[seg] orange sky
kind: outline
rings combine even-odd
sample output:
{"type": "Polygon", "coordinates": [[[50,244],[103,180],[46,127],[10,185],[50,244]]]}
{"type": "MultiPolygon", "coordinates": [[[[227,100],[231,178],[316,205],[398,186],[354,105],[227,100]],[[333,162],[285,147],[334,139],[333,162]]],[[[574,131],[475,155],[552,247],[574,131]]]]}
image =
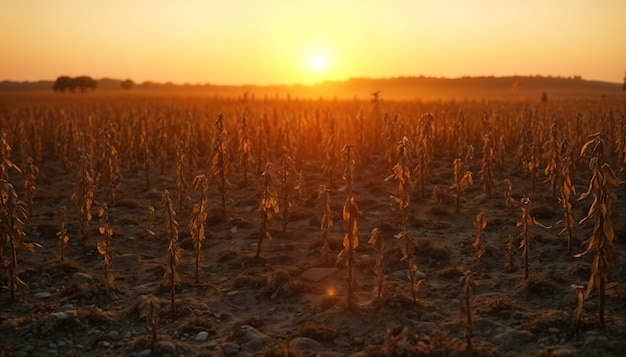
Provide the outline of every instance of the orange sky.
{"type": "Polygon", "coordinates": [[[419,75],[449,77],[491,75],[580,75],[586,79],[622,82],[626,68],[626,0],[386,0],[306,1],[284,0],[179,0],[0,0],[0,80],[28,80],[53,79],[62,74],[73,76],[85,74],[97,78],[132,78],[136,83],[147,80],[180,83],[256,84],[309,84],[327,80],[340,80],[352,77],[382,77],[419,75]],[[309,64],[314,56],[324,58],[319,69],[309,64]]]}

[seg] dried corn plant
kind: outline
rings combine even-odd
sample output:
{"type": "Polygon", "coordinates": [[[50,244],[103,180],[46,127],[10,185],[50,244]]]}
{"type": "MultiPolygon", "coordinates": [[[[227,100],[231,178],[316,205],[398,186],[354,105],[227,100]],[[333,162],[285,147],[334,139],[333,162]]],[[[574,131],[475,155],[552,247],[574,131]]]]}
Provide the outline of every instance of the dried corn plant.
{"type": "Polygon", "coordinates": [[[156,345],[158,338],[158,313],[160,309],[160,301],[158,297],[149,294],[143,298],[143,300],[139,303],[138,307],[140,318],[145,318],[148,322],[150,326],[151,330],[152,341],[152,345],[156,345]]]}
{"type": "Polygon", "coordinates": [[[120,167],[117,147],[115,143],[115,138],[117,135],[117,131],[115,126],[112,122],[108,122],[105,129],[100,132],[100,152],[99,156],[100,164],[100,174],[103,181],[103,188],[105,200],[113,203],[114,197],[114,189],[120,176],[120,167]]]}
{"type": "Polygon", "coordinates": [[[411,157],[411,153],[414,147],[412,142],[405,136],[397,143],[396,148],[398,158],[398,162],[392,169],[393,173],[384,180],[387,181],[394,179],[397,183],[397,194],[390,197],[398,204],[402,213],[402,228],[405,233],[408,229],[408,215],[411,192],[415,184],[411,179],[411,172],[409,168],[411,157]]]}
{"type": "Polygon", "coordinates": [[[483,240],[483,232],[487,225],[487,221],[485,217],[482,213],[476,215],[473,225],[476,230],[475,239],[472,245],[475,250],[475,255],[477,262],[480,262],[486,251],[486,249],[483,240]]]}
{"type": "Polygon", "coordinates": [[[389,167],[391,168],[394,166],[396,151],[397,153],[397,142],[396,133],[397,129],[398,115],[396,114],[392,117],[386,112],[383,117],[383,121],[384,125],[383,132],[381,133],[383,142],[385,143],[385,147],[384,156],[386,160],[389,167]]]}
{"type": "Polygon", "coordinates": [[[32,253],[36,247],[42,248],[38,243],[29,243],[25,242],[26,235],[24,231],[25,223],[24,223],[27,218],[25,203],[19,199],[17,194],[12,184],[6,180],[0,178],[0,257],[2,261],[2,266],[6,269],[9,288],[10,301],[16,301],[16,293],[18,285],[22,285],[28,288],[25,282],[20,279],[18,275],[18,259],[17,250],[21,248],[26,250],[32,253]],[[4,247],[8,245],[8,258],[4,258],[4,247]]]}
{"type": "Polygon", "coordinates": [[[463,285],[463,303],[461,308],[461,312],[465,314],[466,322],[464,329],[464,333],[467,343],[466,347],[466,351],[470,356],[473,354],[472,339],[473,331],[472,312],[470,302],[470,292],[478,285],[475,281],[472,273],[470,270],[466,270],[460,280],[463,285]]]}
{"type": "Polygon", "coordinates": [[[460,197],[463,190],[468,186],[473,185],[473,179],[471,171],[467,171],[461,175],[461,172],[463,167],[463,163],[460,158],[456,158],[453,163],[454,169],[454,184],[449,189],[455,190],[456,196],[456,205],[455,212],[459,214],[460,208],[460,197]]]}
{"type": "Polygon", "coordinates": [[[205,238],[205,224],[207,217],[206,205],[208,200],[208,180],[205,175],[199,175],[194,178],[192,184],[193,190],[200,190],[200,199],[198,203],[194,205],[190,222],[189,223],[190,232],[194,247],[195,253],[195,283],[199,285],[199,271],[200,261],[202,261],[202,256],[201,252],[202,242],[205,238]]]}
{"type": "Polygon", "coordinates": [[[322,240],[322,256],[325,256],[330,253],[330,248],[328,240],[328,234],[334,223],[333,220],[331,209],[330,190],[324,185],[320,185],[318,189],[318,199],[322,208],[321,222],[322,240]]]}
{"type": "Polygon", "coordinates": [[[335,177],[338,169],[337,162],[339,161],[337,157],[337,152],[335,126],[335,118],[327,114],[328,126],[326,130],[322,130],[322,142],[324,150],[324,162],[322,166],[323,171],[328,180],[330,186],[335,186],[335,177]]]}
{"type": "Polygon", "coordinates": [[[432,168],[434,152],[433,141],[433,129],[432,129],[434,118],[433,113],[426,113],[420,117],[418,124],[418,133],[416,143],[414,146],[416,151],[417,164],[412,172],[418,173],[419,188],[420,186],[421,197],[425,197],[425,185],[428,174],[432,168]]]}
{"type": "Polygon", "coordinates": [[[299,175],[294,162],[290,156],[287,148],[283,147],[280,163],[277,174],[278,180],[280,187],[280,197],[282,205],[283,233],[286,234],[290,210],[292,206],[292,191],[300,190],[299,182],[298,181],[299,175]]]}
{"type": "Polygon", "coordinates": [[[180,279],[177,267],[182,250],[178,245],[178,223],[175,218],[176,214],[169,193],[166,189],[163,194],[163,202],[166,218],[166,235],[169,243],[168,248],[169,257],[163,278],[165,282],[169,284],[170,288],[171,306],[170,311],[175,313],[175,306],[176,284],[180,279]]]}
{"type": "Polygon", "coordinates": [[[151,171],[153,166],[152,147],[152,143],[149,141],[150,139],[144,127],[141,132],[139,139],[139,151],[138,156],[139,160],[143,163],[143,169],[147,187],[149,190],[151,187],[151,171]]]}
{"type": "Polygon", "coordinates": [[[109,216],[109,210],[107,204],[103,203],[98,212],[98,216],[100,219],[100,223],[99,232],[102,236],[101,240],[97,244],[97,251],[103,256],[104,264],[104,276],[106,285],[111,286],[114,280],[114,277],[111,271],[112,265],[112,256],[110,251],[110,247],[112,242],[113,231],[108,222],[109,216]]]}
{"type": "Polygon", "coordinates": [[[414,302],[418,301],[416,295],[424,279],[418,279],[418,276],[423,276],[424,274],[420,271],[418,269],[415,256],[415,243],[410,232],[404,231],[393,236],[401,241],[401,245],[402,257],[399,261],[406,261],[408,266],[408,276],[411,289],[412,298],[414,302]]]}
{"type": "Polygon", "coordinates": [[[513,197],[513,192],[512,187],[513,185],[510,179],[506,178],[508,179],[504,179],[505,188],[504,189],[504,195],[505,211],[508,215],[512,206],[514,205],[515,201],[513,197]]]}
{"type": "Polygon", "coordinates": [[[530,244],[531,240],[534,235],[532,231],[532,227],[534,220],[530,213],[530,206],[531,202],[528,197],[523,197],[520,202],[521,202],[521,212],[522,210],[521,218],[516,225],[518,227],[522,227],[522,239],[520,244],[520,248],[523,248],[524,268],[524,276],[525,280],[529,280],[529,259],[530,244]]]}
{"type": "Polygon", "coordinates": [[[519,136],[519,142],[516,154],[520,168],[524,173],[529,174],[529,170],[531,159],[531,148],[532,136],[531,123],[532,117],[530,114],[527,119],[523,121],[520,132],[519,136]]]}
{"type": "Polygon", "coordinates": [[[212,144],[212,156],[210,176],[216,180],[217,188],[221,204],[221,212],[223,217],[226,217],[226,194],[227,188],[230,184],[227,178],[230,171],[231,165],[229,153],[228,149],[227,134],[224,123],[224,117],[222,113],[219,113],[215,123],[215,135],[212,144]]]}
{"type": "Polygon", "coordinates": [[[369,162],[369,151],[366,142],[365,117],[362,107],[358,113],[356,118],[358,131],[357,130],[356,145],[357,150],[353,153],[356,161],[360,163],[358,168],[359,172],[361,168],[369,162]]]}
{"type": "Polygon", "coordinates": [[[539,179],[539,173],[541,162],[540,160],[541,156],[539,150],[539,146],[536,141],[532,141],[530,147],[530,155],[529,160],[526,165],[528,165],[527,170],[531,178],[532,188],[532,192],[536,192],[536,186],[539,179]]]}
{"type": "Polygon", "coordinates": [[[258,130],[257,131],[257,143],[255,146],[257,149],[257,171],[260,176],[266,168],[263,164],[268,162],[270,158],[269,148],[270,136],[270,126],[268,117],[266,113],[264,113],[257,123],[258,130]]]}
{"type": "Polygon", "coordinates": [[[261,230],[257,246],[256,258],[260,258],[261,249],[264,238],[271,240],[272,237],[269,231],[271,221],[275,215],[279,213],[278,194],[274,187],[275,181],[272,162],[267,162],[265,170],[262,174],[263,180],[263,188],[261,196],[261,201],[259,206],[259,210],[261,218],[261,230]]]}
{"type": "Polygon", "coordinates": [[[589,140],[581,147],[581,157],[588,151],[591,151],[591,157],[589,161],[589,168],[592,174],[587,191],[580,196],[578,200],[582,200],[591,195],[595,198],[586,216],[578,223],[582,224],[590,220],[594,223],[593,233],[587,241],[587,249],[574,257],[581,257],[594,249],[595,255],[591,268],[591,275],[587,285],[586,296],[589,296],[594,287],[599,289],[599,323],[604,326],[605,318],[605,298],[606,290],[611,288],[615,284],[608,282],[609,269],[613,262],[613,253],[615,249],[613,241],[615,235],[611,219],[613,205],[617,198],[613,189],[622,183],[617,177],[611,167],[604,161],[604,148],[606,140],[599,132],[587,138],[589,140]]]}
{"type": "Polygon", "coordinates": [[[620,112],[620,122],[616,140],[615,143],[615,150],[623,177],[624,180],[626,180],[626,122],[624,116],[624,114],[620,112]]]}
{"type": "Polygon", "coordinates": [[[92,166],[91,156],[83,149],[80,158],[77,182],[71,197],[73,202],[79,207],[80,217],[81,231],[83,239],[87,239],[87,227],[92,219],[91,208],[95,201],[95,197],[94,199],[96,189],[94,173],[92,166]]]}
{"type": "Polygon", "coordinates": [[[60,251],[60,262],[64,261],[65,252],[67,245],[69,241],[68,230],[66,224],[66,206],[62,206],[61,210],[62,216],[60,228],[56,233],[57,238],[59,239],[60,251]]]}
{"type": "Polygon", "coordinates": [[[24,185],[25,195],[24,199],[27,204],[29,208],[29,217],[33,217],[33,212],[34,198],[36,194],[37,190],[37,178],[39,175],[39,169],[34,162],[34,158],[28,157],[23,171],[24,175],[24,185]]]}
{"type": "Polygon", "coordinates": [[[337,257],[337,265],[345,265],[348,270],[348,274],[346,282],[347,292],[347,303],[348,309],[352,309],[354,291],[357,285],[354,279],[353,271],[355,262],[354,253],[359,246],[358,227],[358,217],[362,214],[357,205],[353,192],[354,183],[353,178],[354,162],[351,156],[352,147],[346,143],[342,150],[344,157],[345,168],[342,177],[344,181],[344,185],[339,190],[347,192],[347,197],[343,207],[343,218],[346,231],[343,241],[343,248],[337,257]]]}
{"type": "Polygon", "coordinates": [[[246,185],[248,184],[248,175],[250,168],[253,163],[252,147],[252,143],[251,134],[247,118],[245,112],[239,119],[237,131],[238,135],[239,164],[241,170],[243,174],[243,184],[246,185]]]}
{"type": "Polygon", "coordinates": [[[557,137],[557,122],[555,117],[550,129],[549,139],[543,145],[543,156],[546,163],[544,170],[544,175],[547,176],[546,183],[550,183],[552,187],[552,195],[554,199],[557,199],[557,190],[560,185],[559,183],[561,171],[560,147],[560,143],[557,137]]]}
{"type": "Polygon", "coordinates": [[[8,169],[11,168],[15,169],[19,173],[21,173],[20,167],[11,162],[10,158],[12,149],[7,140],[6,133],[0,133],[0,180],[4,180],[9,181],[9,176],[8,169]]]}
{"type": "Polygon", "coordinates": [[[473,161],[475,150],[473,145],[467,145],[465,149],[465,156],[464,163],[469,167],[471,162],[473,161]]]}
{"type": "Polygon", "coordinates": [[[565,227],[559,232],[559,235],[565,236],[567,241],[567,252],[571,254],[572,242],[576,233],[574,232],[576,223],[572,211],[571,194],[576,194],[576,190],[572,180],[570,169],[571,167],[570,158],[567,154],[563,156],[561,167],[561,180],[559,202],[563,211],[563,218],[556,223],[557,225],[561,224],[565,227]]]}
{"type": "Polygon", "coordinates": [[[188,185],[187,181],[185,177],[186,173],[185,161],[184,152],[185,150],[183,141],[179,141],[177,148],[175,170],[176,168],[176,183],[178,196],[179,206],[179,211],[183,211],[183,205],[184,201],[189,199],[187,192],[188,185]]]}
{"type": "Polygon", "coordinates": [[[575,284],[571,284],[571,288],[575,290],[577,297],[577,314],[576,312],[577,323],[580,324],[582,320],[582,315],[584,303],[585,287],[584,285],[575,284]]]}
{"type": "Polygon", "coordinates": [[[492,188],[494,184],[493,163],[494,165],[494,153],[493,144],[491,138],[489,134],[483,134],[483,145],[482,152],[481,169],[480,173],[483,184],[482,188],[489,198],[491,197],[492,188]]]}
{"type": "Polygon", "coordinates": [[[193,126],[193,122],[192,121],[193,117],[189,113],[189,119],[186,124],[186,129],[183,142],[185,146],[185,156],[187,160],[187,166],[190,174],[197,168],[198,164],[198,159],[200,156],[199,141],[197,128],[193,126]]]}
{"type": "Polygon", "coordinates": [[[374,287],[373,292],[379,298],[383,297],[385,292],[384,289],[384,285],[386,278],[385,274],[383,270],[384,248],[384,238],[382,232],[379,228],[374,228],[368,241],[374,248],[376,252],[375,262],[375,266],[376,282],[374,287]]]}

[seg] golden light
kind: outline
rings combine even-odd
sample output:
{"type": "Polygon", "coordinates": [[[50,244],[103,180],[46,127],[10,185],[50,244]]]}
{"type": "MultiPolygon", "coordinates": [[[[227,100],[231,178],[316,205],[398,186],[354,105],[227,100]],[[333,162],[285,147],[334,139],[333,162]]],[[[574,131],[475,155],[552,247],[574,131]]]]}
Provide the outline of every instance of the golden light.
{"type": "Polygon", "coordinates": [[[326,68],[327,66],[327,62],[326,58],[320,55],[316,55],[310,59],[309,66],[312,69],[316,71],[320,71],[326,68]]]}

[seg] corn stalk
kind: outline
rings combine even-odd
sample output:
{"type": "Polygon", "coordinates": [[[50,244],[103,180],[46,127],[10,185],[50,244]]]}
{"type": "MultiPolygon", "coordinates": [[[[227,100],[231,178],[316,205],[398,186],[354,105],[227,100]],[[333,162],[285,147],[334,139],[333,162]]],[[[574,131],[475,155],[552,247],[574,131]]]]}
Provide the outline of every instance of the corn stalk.
{"type": "Polygon", "coordinates": [[[613,240],[615,235],[611,220],[613,204],[617,198],[613,187],[616,187],[622,183],[617,177],[610,166],[604,160],[604,153],[605,139],[599,132],[587,138],[589,140],[581,147],[581,157],[590,149],[591,157],[589,161],[589,168],[592,174],[587,191],[580,196],[578,200],[582,200],[591,195],[595,197],[586,217],[579,221],[579,225],[591,219],[594,224],[593,232],[587,243],[587,249],[574,257],[582,256],[595,249],[595,256],[591,268],[591,273],[585,296],[589,296],[594,287],[599,289],[599,323],[604,326],[605,320],[605,296],[606,290],[611,288],[616,283],[608,283],[609,268],[613,263],[613,255],[614,247],[613,240]]]}

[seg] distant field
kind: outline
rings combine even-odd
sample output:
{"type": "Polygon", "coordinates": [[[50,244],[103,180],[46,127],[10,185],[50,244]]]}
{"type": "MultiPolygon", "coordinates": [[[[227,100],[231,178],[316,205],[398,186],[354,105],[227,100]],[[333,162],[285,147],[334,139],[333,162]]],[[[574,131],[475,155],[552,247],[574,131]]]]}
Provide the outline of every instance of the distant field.
{"type": "MultiPolygon", "coordinates": [[[[137,83],[131,92],[151,93],[158,92],[177,93],[185,95],[198,95],[218,97],[242,97],[245,93],[249,97],[279,99],[349,99],[368,100],[373,92],[380,91],[383,98],[390,100],[477,100],[488,99],[534,101],[539,99],[542,93],[547,93],[549,99],[615,97],[624,99],[625,95],[621,84],[586,80],[573,77],[545,77],[511,76],[509,77],[476,77],[458,78],[400,77],[384,79],[356,78],[345,81],[324,82],[316,85],[262,86],[196,85],[180,85],[156,83],[137,83]]],[[[0,91],[47,91],[52,89],[53,81],[23,82],[0,82],[0,91]]],[[[120,91],[121,80],[101,79],[98,83],[97,92],[120,91]]]]}

